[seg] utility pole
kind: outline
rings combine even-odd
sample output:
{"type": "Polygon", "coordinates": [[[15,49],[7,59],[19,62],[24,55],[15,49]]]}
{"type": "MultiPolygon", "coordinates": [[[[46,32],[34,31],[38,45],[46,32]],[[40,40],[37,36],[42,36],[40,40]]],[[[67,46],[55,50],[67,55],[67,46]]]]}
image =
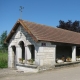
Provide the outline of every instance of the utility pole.
{"type": "Polygon", "coordinates": [[[24,7],[22,6],[21,5],[19,10],[20,12],[20,18],[22,18],[22,14],[24,7]]]}

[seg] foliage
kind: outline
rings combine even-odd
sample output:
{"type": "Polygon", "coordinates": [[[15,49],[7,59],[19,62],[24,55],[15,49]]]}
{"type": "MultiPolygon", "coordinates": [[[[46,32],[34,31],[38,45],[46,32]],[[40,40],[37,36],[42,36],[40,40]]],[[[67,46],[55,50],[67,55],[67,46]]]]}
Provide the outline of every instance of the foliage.
{"type": "Polygon", "coordinates": [[[25,63],[25,59],[21,58],[19,58],[19,62],[21,63],[25,63]]]}
{"type": "Polygon", "coordinates": [[[56,27],[59,28],[65,29],[77,32],[80,32],[80,22],[79,21],[75,21],[73,22],[70,20],[69,20],[66,22],[65,22],[61,20],[59,21],[59,25],[56,27]]]}
{"type": "Polygon", "coordinates": [[[67,62],[71,62],[71,58],[69,57],[67,57],[66,60],[67,62]]]}
{"type": "Polygon", "coordinates": [[[8,48],[7,44],[4,43],[5,40],[7,36],[7,31],[4,31],[0,36],[0,50],[4,50],[3,51],[7,50],[7,46],[8,48]]]}
{"type": "Polygon", "coordinates": [[[8,54],[6,53],[0,53],[0,68],[7,68],[8,66],[8,54]]]}
{"type": "Polygon", "coordinates": [[[33,64],[34,60],[33,59],[29,59],[28,62],[31,64],[33,64]]]}
{"type": "Polygon", "coordinates": [[[7,47],[8,47],[7,44],[4,43],[5,40],[7,36],[7,31],[4,31],[0,36],[0,68],[7,68],[8,66],[8,60],[7,47]]]}

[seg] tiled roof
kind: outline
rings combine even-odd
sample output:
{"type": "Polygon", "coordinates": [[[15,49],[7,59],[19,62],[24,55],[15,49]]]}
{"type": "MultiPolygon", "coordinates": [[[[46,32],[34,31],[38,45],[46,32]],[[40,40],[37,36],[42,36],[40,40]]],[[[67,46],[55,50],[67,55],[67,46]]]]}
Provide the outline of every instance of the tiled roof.
{"type": "MultiPolygon", "coordinates": [[[[18,20],[16,24],[15,25],[12,30],[13,30],[13,31],[17,29],[19,23],[20,24],[24,27],[24,28],[32,37],[35,41],[41,41],[39,40],[43,41],[47,41],[56,42],[63,43],[76,44],[80,44],[80,33],[75,32],[71,31],[58,28],[54,28],[49,26],[38,24],[35,23],[22,20],[18,20]]],[[[8,37],[7,36],[6,42],[8,42],[11,37],[11,31],[8,37]]]]}

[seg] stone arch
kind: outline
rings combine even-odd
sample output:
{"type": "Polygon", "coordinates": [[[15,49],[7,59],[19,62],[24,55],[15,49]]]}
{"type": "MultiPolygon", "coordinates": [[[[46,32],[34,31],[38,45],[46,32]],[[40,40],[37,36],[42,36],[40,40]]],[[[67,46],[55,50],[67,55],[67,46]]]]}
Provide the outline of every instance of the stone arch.
{"type": "Polygon", "coordinates": [[[9,47],[15,46],[16,48],[16,44],[15,43],[11,43],[10,42],[9,47]]]}
{"type": "Polygon", "coordinates": [[[23,41],[24,42],[24,46],[27,46],[26,41],[27,40],[21,39],[17,42],[17,46],[19,46],[20,42],[23,41]]]}

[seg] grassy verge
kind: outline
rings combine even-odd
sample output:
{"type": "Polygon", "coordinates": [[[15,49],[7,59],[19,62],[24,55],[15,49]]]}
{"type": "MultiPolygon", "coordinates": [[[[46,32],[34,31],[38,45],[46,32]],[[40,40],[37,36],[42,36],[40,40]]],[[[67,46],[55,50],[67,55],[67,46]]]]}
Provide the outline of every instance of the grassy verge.
{"type": "Polygon", "coordinates": [[[8,66],[8,54],[6,53],[0,53],[0,68],[7,68],[8,66]]]}

